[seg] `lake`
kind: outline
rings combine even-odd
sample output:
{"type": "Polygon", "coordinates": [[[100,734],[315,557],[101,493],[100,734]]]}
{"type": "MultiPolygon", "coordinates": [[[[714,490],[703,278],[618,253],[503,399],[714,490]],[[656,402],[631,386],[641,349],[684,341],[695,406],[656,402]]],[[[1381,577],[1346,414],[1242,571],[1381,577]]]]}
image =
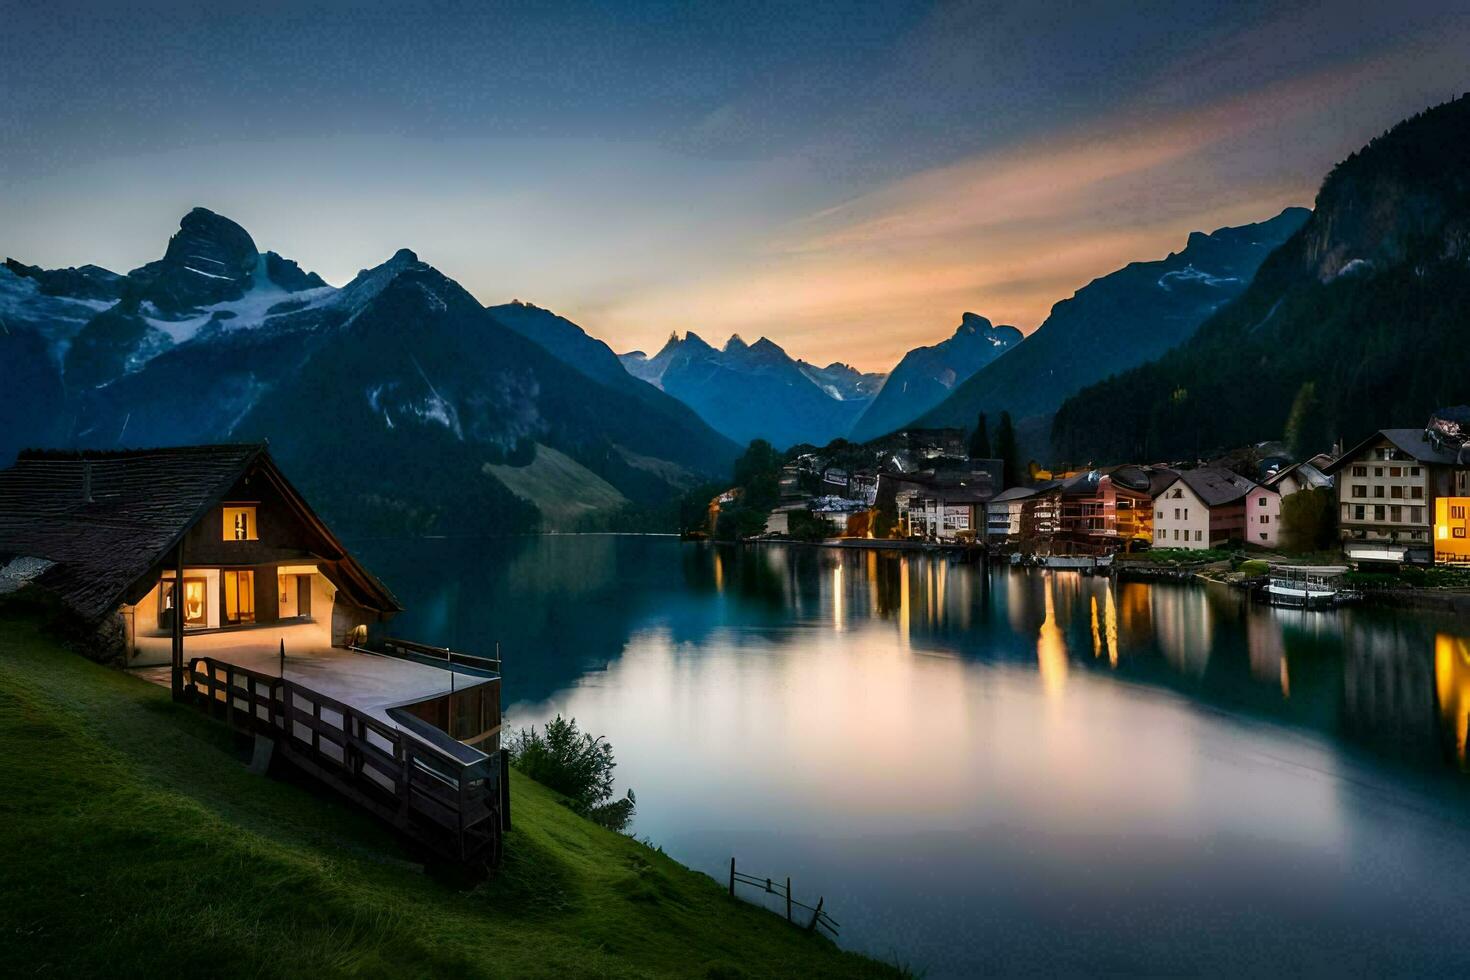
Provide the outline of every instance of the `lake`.
{"type": "Polygon", "coordinates": [[[1466,972],[1470,958],[1460,933],[1470,902],[1470,780],[1463,774],[1470,703],[1470,624],[1447,615],[1364,608],[1308,613],[1254,605],[1226,587],[1115,582],[1068,573],[953,564],[941,558],[777,545],[738,548],[634,536],[553,536],[485,541],[362,542],[360,553],[410,608],[390,625],[400,635],[477,653],[502,649],[509,725],[540,724],[560,711],[615,746],[618,786],[637,792],[636,834],[724,883],[731,855],[750,873],[792,879],[797,899],[824,904],[842,926],[842,944],[945,977],[987,972],[1466,972]]]}

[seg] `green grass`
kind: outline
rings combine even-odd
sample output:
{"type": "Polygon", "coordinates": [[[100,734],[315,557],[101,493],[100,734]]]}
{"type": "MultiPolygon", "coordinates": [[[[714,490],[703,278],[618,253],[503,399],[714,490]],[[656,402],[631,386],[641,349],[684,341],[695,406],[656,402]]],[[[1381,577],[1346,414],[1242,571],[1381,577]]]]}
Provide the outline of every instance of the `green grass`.
{"type": "Polygon", "coordinates": [[[1117,558],[1123,561],[1129,561],[1145,564],[1200,564],[1229,560],[1234,555],[1231,551],[1216,549],[1206,549],[1198,550],[1175,548],[1155,548],[1149,550],[1123,554],[1119,554],[1117,558]]]}
{"type": "Polygon", "coordinates": [[[543,527],[556,530],[572,530],[592,514],[617,510],[629,502],[617,488],[568,456],[544,445],[536,444],[534,461],[522,467],[485,463],[484,469],[495,476],[515,495],[533,504],[543,514],[543,527]]]}
{"type": "Polygon", "coordinates": [[[824,977],[897,976],[895,969],[835,948],[762,910],[728,897],[720,885],[631,839],[599,828],[562,806],[552,792],[516,774],[512,780],[514,821],[504,865],[494,878],[467,887],[429,875],[384,827],[336,798],[287,781],[250,775],[233,736],[217,723],[171,702],[164,689],[92,663],[58,646],[30,620],[0,617],[0,893],[0,939],[7,975],[329,976],[824,977]]]}

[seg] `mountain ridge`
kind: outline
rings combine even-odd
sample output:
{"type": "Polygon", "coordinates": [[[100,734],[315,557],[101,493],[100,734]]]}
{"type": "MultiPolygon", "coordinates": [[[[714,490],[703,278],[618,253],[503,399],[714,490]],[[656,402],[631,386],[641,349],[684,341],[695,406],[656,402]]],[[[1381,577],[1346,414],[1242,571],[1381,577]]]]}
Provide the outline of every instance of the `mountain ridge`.
{"type": "Polygon", "coordinates": [[[1012,325],[994,325],[988,318],[966,311],[953,334],[934,345],[918,347],[908,351],[889,374],[875,398],[855,424],[850,436],[855,442],[877,438],[908,424],[939,404],[956,388],[984,367],[1022,342],[1025,335],[1012,325]]]}
{"type": "Polygon", "coordinates": [[[872,397],[867,393],[877,387],[877,377],[841,367],[820,368],[792,358],[782,347],[763,335],[750,345],[735,333],[718,349],[692,330],[680,337],[674,333],[652,357],[641,351],[626,352],[618,358],[630,375],[679,399],[718,431],[742,445],[761,437],[781,449],[800,443],[822,444],[846,435],[872,397]]]}
{"type": "Polygon", "coordinates": [[[537,487],[559,478],[613,486],[587,499],[655,508],[688,485],[724,471],[738,451],[679,403],[626,376],[620,384],[598,381],[498,320],[463,288],[404,248],[338,290],[273,252],[260,252],[244,228],[203,208],[187,213],[163,257],[129,274],[36,269],[13,261],[0,270],[0,316],[19,311],[0,338],[0,352],[22,384],[0,394],[0,426],[9,438],[0,454],[31,444],[109,447],[269,438],[278,457],[345,527],[388,533],[497,533],[538,524],[538,509],[510,491],[493,469],[533,464],[540,444],[562,464],[543,468],[537,487]],[[43,290],[103,289],[114,301],[49,295],[43,290]]]}
{"type": "Polygon", "coordinates": [[[1264,262],[1248,290],[1209,320],[1193,337],[1155,360],[1081,390],[1059,409],[1052,433],[1059,453],[1070,459],[1189,454],[1281,436],[1293,417],[1298,431],[1310,431],[1312,452],[1335,437],[1351,440],[1383,426],[1415,424],[1441,405],[1462,402],[1470,360],[1465,343],[1470,305],[1470,180],[1470,97],[1460,97],[1402,121],[1335,166],[1323,179],[1311,218],[1264,262]],[[1110,426],[1100,425],[1095,415],[1105,403],[1115,405],[1110,426]]]}
{"type": "Polygon", "coordinates": [[[1053,306],[1047,319],[1012,350],[976,372],[941,403],[919,418],[918,425],[971,427],[982,412],[993,420],[1004,410],[1017,422],[1025,452],[1043,459],[1049,455],[1050,417],[1067,396],[1088,385],[1159,355],[1193,334],[1209,315],[1245,290],[1269,254],[1307,221],[1308,209],[1289,207],[1270,219],[1209,232],[1191,232],[1183,248],[1157,260],[1138,260],[1096,278],[1053,306]]]}

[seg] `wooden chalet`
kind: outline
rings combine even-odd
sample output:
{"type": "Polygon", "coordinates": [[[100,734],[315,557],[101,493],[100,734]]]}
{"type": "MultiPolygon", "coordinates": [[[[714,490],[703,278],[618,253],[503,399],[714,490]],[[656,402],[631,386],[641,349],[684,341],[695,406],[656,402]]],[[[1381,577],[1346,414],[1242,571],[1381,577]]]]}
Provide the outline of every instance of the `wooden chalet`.
{"type": "Polygon", "coordinates": [[[257,751],[281,758],[327,783],[445,857],[475,862],[495,861],[509,813],[500,737],[500,662],[400,640],[369,641],[369,628],[402,610],[394,595],[353,557],[286,479],[262,443],[110,452],[24,451],[0,477],[0,592],[28,585],[53,596],[72,614],[102,658],[146,673],[167,673],[173,695],[216,714],[257,741],[257,751]]]}

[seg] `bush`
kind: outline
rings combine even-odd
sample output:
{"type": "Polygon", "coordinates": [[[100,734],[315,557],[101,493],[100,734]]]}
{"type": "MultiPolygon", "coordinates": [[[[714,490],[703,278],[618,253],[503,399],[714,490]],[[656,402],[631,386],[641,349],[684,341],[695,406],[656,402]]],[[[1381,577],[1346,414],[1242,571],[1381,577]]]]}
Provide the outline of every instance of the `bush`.
{"type": "Polygon", "coordinates": [[[1254,577],[1267,574],[1270,570],[1270,566],[1268,562],[1260,559],[1253,559],[1242,562],[1239,568],[1241,573],[1249,577],[1254,577]]]}
{"type": "Polygon", "coordinates": [[[810,542],[821,542],[833,534],[832,528],[826,520],[804,510],[796,510],[788,514],[788,536],[794,540],[810,542]]]}
{"type": "Polygon", "coordinates": [[[611,745],[602,738],[581,733],[574,719],[566,720],[559,715],[547,724],[543,735],[534,728],[520,730],[509,739],[506,748],[514,765],[529,777],[563,795],[572,809],[601,825],[622,832],[634,816],[636,799],[631,789],[620,799],[613,800],[613,771],[616,766],[611,745]]]}

